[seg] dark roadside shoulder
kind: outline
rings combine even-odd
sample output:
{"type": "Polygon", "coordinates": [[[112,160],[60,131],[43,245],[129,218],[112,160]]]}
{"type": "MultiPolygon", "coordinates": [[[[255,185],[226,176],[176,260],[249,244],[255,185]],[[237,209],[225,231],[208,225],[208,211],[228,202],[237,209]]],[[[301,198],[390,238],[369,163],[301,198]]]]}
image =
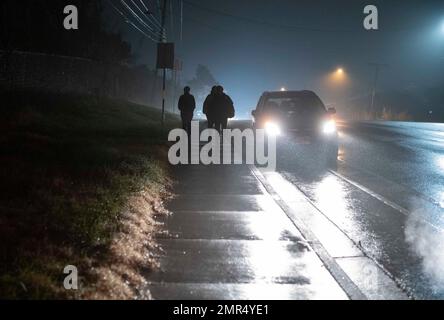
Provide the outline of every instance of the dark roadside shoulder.
{"type": "MultiPolygon", "coordinates": [[[[169,196],[168,187],[171,182],[166,161],[166,132],[160,129],[160,114],[158,110],[122,101],[62,94],[50,94],[27,92],[1,93],[2,108],[0,122],[0,244],[0,299],[95,298],[99,299],[149,297],[149,293],[138,292],[137,287],[143,280],[138,273],[139,268],[152,268],[154,264],[149,252],[154,245],[149,238],[156,226],[152,216],[163,212],[163,200],[169,196]],[[68,264],[78,267],[80,286],[79,291],[66,291],[63,286],[63,270],[68,264]]],[[[175,126],[177,119],[171,115],[167,120],[167,127],[175,126]]]]}

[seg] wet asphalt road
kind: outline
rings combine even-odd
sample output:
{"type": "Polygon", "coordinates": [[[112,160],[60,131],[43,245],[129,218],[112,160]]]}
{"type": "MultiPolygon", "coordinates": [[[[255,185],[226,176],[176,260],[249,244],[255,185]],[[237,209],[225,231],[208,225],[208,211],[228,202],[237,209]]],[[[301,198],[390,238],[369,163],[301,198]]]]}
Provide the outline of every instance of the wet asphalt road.
{"type": "MultiPolygon", "coordinates": [[[[156,299],[360,299],[360,293],[369,299],[404,299],[408,297],[419,299],[444,299],[444,125],[403,123],[366,122],[362,123],[339,123],[339,159],[336,167],[327,166],[325,159],[310,146],[297,143],[293,137],[281,136],[278,142],[276,172],[244,165],[216,166],[180,166],[175,168],[177,181],[176,198],[167,205],[172,214],[161,221],[166,227],[157,237],[161,250],[156,255],[160,262],[160,268],[147,276],[148,288],[156,299]]],[[[250,122],[231,122],[231,127],[244,129],[251,126],[250,122]]]]}
{"type": "Polygon", "coordinates": [[[278,173],[301,191],[320,211],[324,217],[354,243],[359,245],[365,254],[384,268],[387,273],[412,297],[420,299],[444,299],[444,125],[389,122],[366,122],[364,123],[340,123],[340,154],[337,168],[327,168],[315,155],[307,153],[306,146],[296,145],[291,138],[281,137],[277,153],[278,173]]]}

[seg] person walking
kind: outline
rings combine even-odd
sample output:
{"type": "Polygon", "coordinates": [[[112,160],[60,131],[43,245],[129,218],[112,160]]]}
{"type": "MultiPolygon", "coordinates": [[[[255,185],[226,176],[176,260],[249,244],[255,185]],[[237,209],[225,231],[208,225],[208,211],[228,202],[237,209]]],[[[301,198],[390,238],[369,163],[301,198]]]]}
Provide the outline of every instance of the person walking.
{"type": "Polygon", "coordinates": [[[214,128],[215,126],[215,111],[214,102],[217,91],[217,86],[213,86],[211,92],[206,98],[203,105],[203,113],[206,115],[207,119],[208,128],[214,128]]]}
{"type": "Polygon", "coordinates": [[[228,119],[235,117],[235,112],[233,100],[229,96],[224,93],[224,89],[221,85],[216,88],[216,94],[214,99],[215,119],[215,125],[216,129],[220,132],[228,127],[228,119]]]}
{"type": "Polygon", "coordinates": [[[194,96],[190,93],[191,91],[190,86],[189,88],[188,86],[184,88],[184,93],[180,98],[178,103],[178,107],[181,113],[182,123],[183,129],[187,131],[189,134],[191,131],[191,123],[193,119],[194,113],[195,107],[196,109],[196,104],[194,96]]]}

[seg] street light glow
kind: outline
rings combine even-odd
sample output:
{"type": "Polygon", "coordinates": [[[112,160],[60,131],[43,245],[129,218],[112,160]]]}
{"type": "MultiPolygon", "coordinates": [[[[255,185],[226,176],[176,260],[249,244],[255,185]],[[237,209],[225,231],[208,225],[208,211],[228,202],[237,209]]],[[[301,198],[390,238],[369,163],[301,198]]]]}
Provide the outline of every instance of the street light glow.
{"type": "Polygon", "coordinates": [[[327,84],[333,88],[337,89],[339,85],[342,86],[347,84],[348,80],[348,74],[345,69],[341,66],[339,66],[335,68],[337,69],[333,69],[326,75],[325,79],[327,84]]]}
{"type": "Polygon", "coordinates": [[[283,92],[287,90],[285,89],[287,88],[283,87],[279,90],[283,92]]]}

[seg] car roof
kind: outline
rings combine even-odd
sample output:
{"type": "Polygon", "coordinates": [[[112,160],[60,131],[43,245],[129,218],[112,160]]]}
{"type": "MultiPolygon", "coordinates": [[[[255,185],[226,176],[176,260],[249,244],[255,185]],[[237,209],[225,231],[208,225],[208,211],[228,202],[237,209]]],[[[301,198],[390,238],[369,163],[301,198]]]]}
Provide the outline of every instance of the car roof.
{"type": "Polygon", "coordinates": [[[264,92],[259,102],[263,104],[269,99],[300,99],[303,101],[310,102],[314,105],[318,105],[322,107],[322,108],[326,110],[326,108],[324,104],[320,98],[315,92],[308,90],[302,90],[300,91],[272,91],[264,92]]]}
{"type": "Polygon", "coordinates": [[[302,90],[300,91],[268,91],[263,93],[263,96],[270,98],[282,98],[301,97],[315,97],[320,98],[313,91],[307,90],[302,90]]]}

